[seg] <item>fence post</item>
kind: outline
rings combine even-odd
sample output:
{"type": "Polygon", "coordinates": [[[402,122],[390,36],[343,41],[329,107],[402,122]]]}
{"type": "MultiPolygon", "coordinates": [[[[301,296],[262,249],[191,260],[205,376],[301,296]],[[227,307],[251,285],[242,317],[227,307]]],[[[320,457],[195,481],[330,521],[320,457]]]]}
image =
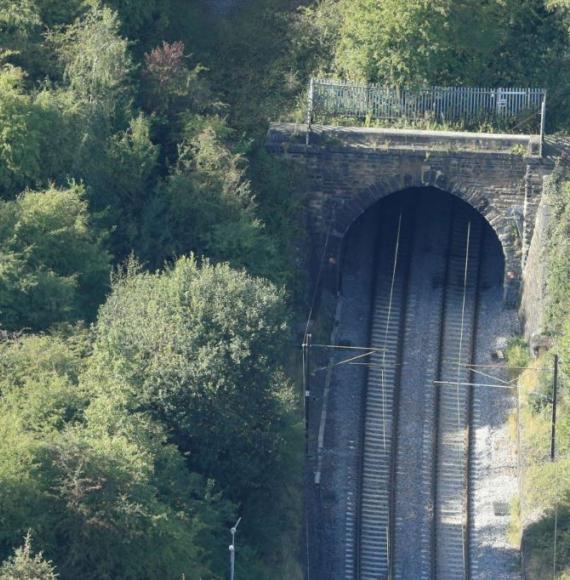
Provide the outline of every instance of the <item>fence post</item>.
{"type": "Polygon", "coordinates": [[[542,101],[541,110],[540,136],[540,141],[539,156],[542,157],[543,153],[543,146],[544,138],[545,124],[546,102],[546,93],[545,93],[542,101]]]}
{"type": "Polygon", "coordinates": [[[314,79],[311,77],[309,88],[308,99],[307,121],[306,142],[307,147],[310,143],[310,135],[313,118],[314,108],[314,79]]]}

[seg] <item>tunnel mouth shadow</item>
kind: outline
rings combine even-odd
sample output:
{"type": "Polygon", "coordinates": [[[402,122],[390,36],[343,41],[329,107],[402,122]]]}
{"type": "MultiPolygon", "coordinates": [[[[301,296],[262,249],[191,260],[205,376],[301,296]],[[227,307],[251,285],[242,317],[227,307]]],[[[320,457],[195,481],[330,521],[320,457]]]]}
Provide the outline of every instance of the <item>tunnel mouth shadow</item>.
{"type": "MultiPolygon", "coordinates": [[[[398,207],[409,206],[419,203],[421,196],[431,196],[435,207],[443,207],[449,204],[456,204],[469,214],[472,219],[480,223],[486,234],[493,242],[489,250],[492,254],[496,275],[484,280],[482,290],[490,290],[499,286],[505,299],[506,286],[512,282],[510,275],[506,270],[506,259],[505,248],[496,231],[481,212],[458,196],[433,186],[405,188],[380,199],[362,212],[352,223],[344,234],[340,252],[339,289],[342,293],[342,274],[347,253],[346,249],[356,231],[360,228],[369,226],[370,222],[380,223],[382,214],[398,207]]],[[[427,241],[423,249],[427,253],[433,249],[427,241]]],[[[434,279],[434,286],[441,284],[442,280],[434,279]]]]}

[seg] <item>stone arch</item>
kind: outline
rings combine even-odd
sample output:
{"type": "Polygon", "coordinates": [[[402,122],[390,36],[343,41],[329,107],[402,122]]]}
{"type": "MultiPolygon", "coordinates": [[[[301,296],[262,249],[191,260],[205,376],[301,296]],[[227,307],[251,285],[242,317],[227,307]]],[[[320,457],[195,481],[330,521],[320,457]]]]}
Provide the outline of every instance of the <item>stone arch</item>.
{"type": "Polygon", "coordinates": [[[339,260],[343,241],[350,228],[358,218],[379,201],[389,196],[411,188],[433,188],[457,197],[469,205],[479,213],[495,233],[502,249],[504,260],[504,299],[507,306],[515,306],[519,298],[522,273],[518,247],[513,238],[512,225],[494,205],[488,196],[480,190],[469,185],[448,179],[443,173],[429,170],[422,172],[417,180],[407,174],[403,179],[393,178],[377,182],[373,185],[354,194],[348,199],[336,200],[336,207],[331,208],[332,230],[333,241],[331,249],[337,256],[332,258],[334,265],[339,260]]]}

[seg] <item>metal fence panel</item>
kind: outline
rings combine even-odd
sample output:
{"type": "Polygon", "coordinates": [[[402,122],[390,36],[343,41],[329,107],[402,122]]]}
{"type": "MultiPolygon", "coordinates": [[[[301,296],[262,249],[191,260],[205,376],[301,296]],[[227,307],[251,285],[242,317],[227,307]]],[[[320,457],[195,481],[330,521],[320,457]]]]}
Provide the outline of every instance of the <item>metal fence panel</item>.
{"type": "Polygon", "coordinates": [[[354,83],[317,79],[312,79],[311,84],[311,92],[309,116],[309,122],[331,118],[364,119],[384,121],[416,121],[423,120],[441,123],[461,124],[468,126],[501,120],[504,124],[510,122],[514,125],[518,122],[539,127],[541,122],[540,115],[547,91],[540,88],[502,88],[456,87],[396,88],[373,84],[363,85],[354,83]]]}

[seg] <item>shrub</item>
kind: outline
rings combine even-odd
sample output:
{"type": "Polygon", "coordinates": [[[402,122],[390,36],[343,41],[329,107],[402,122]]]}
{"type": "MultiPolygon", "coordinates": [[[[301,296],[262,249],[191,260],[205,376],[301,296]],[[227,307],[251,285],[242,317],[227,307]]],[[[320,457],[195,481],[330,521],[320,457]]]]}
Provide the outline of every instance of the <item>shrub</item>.
{"type": "Polygon", "coordinates": [[[12,330],[28,327],[36,330],[45,329],[57,322],[71,321],[92,316],[104,295],[110,260],[90,226],[88,210],[82,186],[72,185],[66,189],[51,188],[44,191],[28,191],[13,201],[0,202],[0,254],[2,258],[0,269],[0,318],[3,329],[12,330]]]}

